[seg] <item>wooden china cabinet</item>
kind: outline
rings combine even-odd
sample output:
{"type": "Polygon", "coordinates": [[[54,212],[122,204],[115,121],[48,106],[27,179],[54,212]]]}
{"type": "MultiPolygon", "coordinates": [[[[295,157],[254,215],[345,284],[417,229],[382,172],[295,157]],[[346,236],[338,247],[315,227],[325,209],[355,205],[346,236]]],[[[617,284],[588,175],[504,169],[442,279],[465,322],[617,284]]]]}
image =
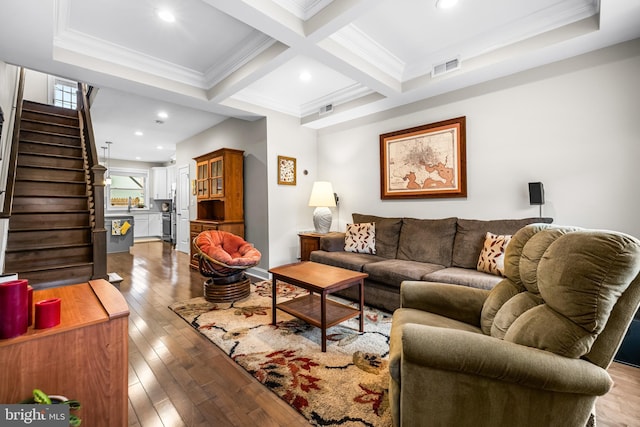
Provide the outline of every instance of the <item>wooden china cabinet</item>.
{"type": "Polygon", "coordinates": [[[244,238],[244,221],[243,166],[244,152],[240,150],[224,148],[195,158],[196,164],[196,177],[195,188],[197,200],[197,219],[190,222],[191,253],[190,264],[192,268],[198,269],[198,260],[193,256],[197,253],[193,245],[193,239],[201,232],[207,230],[220,230],[230,232],[244,238]]]}

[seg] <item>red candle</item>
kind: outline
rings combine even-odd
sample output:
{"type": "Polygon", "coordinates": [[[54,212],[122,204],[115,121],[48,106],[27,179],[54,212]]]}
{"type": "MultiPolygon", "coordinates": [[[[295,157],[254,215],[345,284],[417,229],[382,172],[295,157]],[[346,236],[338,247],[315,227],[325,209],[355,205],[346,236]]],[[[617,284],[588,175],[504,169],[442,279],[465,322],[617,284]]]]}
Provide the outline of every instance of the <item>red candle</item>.
{"type": "Polygon", "coordinates": [[[27,288],[28,284],[28,280],[14,280],[8,282],[0,283],[0,339],[12,338],[20,335],[26,333],[28,326],[28,293],[27,288]]]}
{"type": "Polygon", "coordinates": [[[54,298],[52,299],[42,300],[35,303],[35,328],[40,329],[49,328],[58,325],[60,322],[61,298],[54,298]]]}

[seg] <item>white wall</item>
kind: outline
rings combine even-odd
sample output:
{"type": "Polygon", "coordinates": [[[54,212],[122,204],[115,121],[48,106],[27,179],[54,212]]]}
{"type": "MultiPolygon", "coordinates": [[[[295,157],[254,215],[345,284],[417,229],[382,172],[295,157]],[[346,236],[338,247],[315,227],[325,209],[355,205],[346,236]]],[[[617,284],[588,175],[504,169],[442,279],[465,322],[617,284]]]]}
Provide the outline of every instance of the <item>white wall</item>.
{"type": "Polygon", "coordinates": [[[543,181],[546,201],[542,215],[555,217],[554,223],[619,230],[640,237],[640,194],[638,174],[640,154],[640,39],[624,44],[419,103],[345,125],[320,131],[318,137],[318,154],[319,176],[331,180],[341,200],[341,230],[353,212],[423,218],[457,217],[487,219],[538,216],[538,206],[529,206],[527,182],[543,181]],[[379,134],[447,119],[459,116],[467,117],[467,167],[468,197],[464,199],[430,199],[381,201],[380,196],[379,134]]]}
{"type": "Polygon", "coordinates": [[[44,104],[49,104],[49,76],[46,74],[38,72],[33,70],[25,69],[25,82],[23,99],[44,104]]]}
{"type": "Polygon", "coordinates": [[[275,266],[295,262],[300,254],[298,231],[313,230],[312,220],[313,208],[307,205],[313,182],[316,180],[329,178],[318,173],[317,162],[316,131],[305,128],[299,125],[299,119],[273,112],[267,114],[268,156],[268,210],[269,214],[268,231],[270,259],[269,266],[275,266]],[[296,158],[297,177],[295,186],[289,185],[278,185],[277,168],[277,159],[278,155],[296,158]]]}
{"type": "MultiPolygon", "coordinates": [[[[2,108],[4,121],[0,135],[0,155],[2,159],[9,159],[10,155],[13,124],[15,117],[15,111],[13,107],[15,99],[17,82],[19,77],[19,69],[12,65],[0,61],[0,105],[2,108]]],[[[0,267],[4,273],[4,261],[9,222],[8,218],[0,219],[0,267]]],[[[8,173],[8,163],[3,160],[0,163],[0,180],[2,192],[0,195],[0,206],[4,205],[5,192],[6,188],[6,181],[8,173]]]]}

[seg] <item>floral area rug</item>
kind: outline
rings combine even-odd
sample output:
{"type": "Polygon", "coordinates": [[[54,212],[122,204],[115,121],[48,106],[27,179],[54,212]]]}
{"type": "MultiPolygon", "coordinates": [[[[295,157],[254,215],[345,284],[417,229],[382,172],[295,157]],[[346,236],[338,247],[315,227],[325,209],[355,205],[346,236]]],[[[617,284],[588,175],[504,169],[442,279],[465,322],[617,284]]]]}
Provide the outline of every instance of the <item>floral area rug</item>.
{"type": "MultiPolygon", "coordinates": [[[[309,420],[310,424],[318,426],[392,426],[388,400],[388,358],[391,315],[366,307],[364,333],[359,333],[359,321],[357,317],[327,329],[327,352],[321,353],[321,330],[280,310],[277,311],[277,324],[272,326],[271,281],[263,281],[251,285],[251,297],[234,303],[211,303],[200,297],[170,305],[171,309],[229,355],[235,361],[309,420]]],[[[304,295],[307,291],[279,281],[277,287],[278,302],[304,295]]],[[[345,300],[330,295],[329,298],[358,307],[345,300]]]]}

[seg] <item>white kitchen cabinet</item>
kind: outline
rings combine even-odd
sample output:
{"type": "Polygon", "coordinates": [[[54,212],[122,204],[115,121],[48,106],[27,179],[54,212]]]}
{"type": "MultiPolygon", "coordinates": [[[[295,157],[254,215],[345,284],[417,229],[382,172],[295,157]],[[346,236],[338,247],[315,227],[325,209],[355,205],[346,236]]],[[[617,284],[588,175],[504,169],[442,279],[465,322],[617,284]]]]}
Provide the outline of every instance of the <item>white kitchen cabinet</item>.
{"type": "Polygon", "coordinates": [[[169,194],[170,188],[167,187],[167,167],[151,167],[152,173],[152,184],[153,189],[152,196],[153,199],[171,199],[169,194]]]}
{"type": "Polygon", "coordinates": [[[149,236],[149,213],[137,213],[133,214],[134,218],[134,237],[145,237],[149,236]]]}
{"type": "Polygon", "coordinates": [[[162,237],[162,213],[150,213],[148,217],[148,230],[149,236],[153,236],[162,237]]]}
{"type": "Polygon", "coordinates": [[[167,167],[167,190],[169,198],[172,198],[175,194],[177,179],[177,170],[175,165],[174,165],[167,167]]]}
{"type": "Polygon", "coordinates": [[[155,167],[151,168],[152,172],[152,189],[153,187],[152,196],[153,199],[172,199],[173,192],[175,191],[176,175],[176,166],[170,166],[168,167],[155,167]]]}

